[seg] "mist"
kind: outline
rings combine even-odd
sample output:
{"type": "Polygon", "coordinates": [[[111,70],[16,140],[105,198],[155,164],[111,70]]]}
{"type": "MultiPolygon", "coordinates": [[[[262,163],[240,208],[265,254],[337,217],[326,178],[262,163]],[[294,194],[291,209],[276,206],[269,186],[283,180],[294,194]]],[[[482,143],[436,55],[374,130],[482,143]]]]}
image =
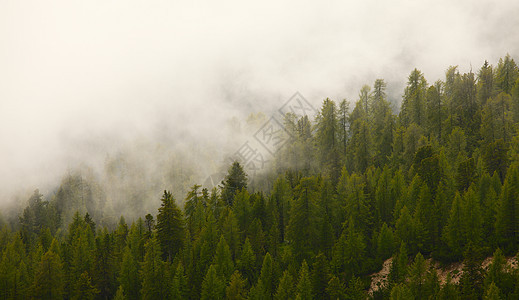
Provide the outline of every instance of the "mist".
{"type": "MultiPolygon", "coordinates": [[[[224,158],[246,140],[251,132],[237,129],[237,122],[244,124],[248,114],[262,112],[268,117],[298,90],[317,109],[324,98],[356,100],[360,88],[378,78],[386,79],[390,101],[399,104],[407,76],[414,67],[423,71],[429,83],[442,79],[447,66],[459,65],[461,72],[477,71],[486,59],[494,65],[508,52],[513,58],[519,54],[519,25],[517,1],[341,1],[314,2],[308,1],[263,1],[253,4],[235,1],[21,1],[1,0],[0,5],[0,193],[0,204],[16,201],[15,195],[39,188],[43,194],[51,194],[64,175],[78,169],[89,169],[94,174],[101,174],[107,160],[119,157],[132,160],[140,175],[131,180],[135,184],[146,184],[150,178],[164,178],[152,191],[177,187],[168,181],[178,175],[165,176],[169,169],[193,168],[186,184],[202,183],[207,176],[225,167],[224,158]]],[[[160,194],[145,196],[155,197],[158,204],[160,194]]]]}

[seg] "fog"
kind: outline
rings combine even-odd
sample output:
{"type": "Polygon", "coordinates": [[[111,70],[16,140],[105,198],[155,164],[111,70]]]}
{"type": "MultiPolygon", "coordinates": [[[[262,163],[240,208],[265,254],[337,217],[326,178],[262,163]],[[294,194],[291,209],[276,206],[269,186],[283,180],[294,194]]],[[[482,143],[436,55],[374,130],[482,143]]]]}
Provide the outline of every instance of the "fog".
{"type": "Polygon", "coordinates": [[[495,65],[499,59],[508,53],[516,58],[519,52],[519,1],[507,1],[259,1],[250,4],[243,1],[71,1],[44,1],[0,0],[0,204],[14,200],[14,194],[38,189],[49,195],[67,172],[85,165],[99,173],[108,158],[124,153],[140,161],[138,165],[147,170],[141,176],[146,177],[165,164],[164,159],[173,153],[182,153],[180,161],[196,170],[190,181],[202,183],[207,175],[220,169],[225,156],[246,140],[248,132],[236,137],[235,120],[244,121],[250,113],[262,112],[269,116],[298,90],[316,108],[324,98],[356,100],[359,89],[380,77],[387,81],[390,101],[399,104],[407,76],[415,66],[424,72],[429,83],[442,79],[447,66],[459,65],[461,71],[478,70],[485,60],[495,65]]]}

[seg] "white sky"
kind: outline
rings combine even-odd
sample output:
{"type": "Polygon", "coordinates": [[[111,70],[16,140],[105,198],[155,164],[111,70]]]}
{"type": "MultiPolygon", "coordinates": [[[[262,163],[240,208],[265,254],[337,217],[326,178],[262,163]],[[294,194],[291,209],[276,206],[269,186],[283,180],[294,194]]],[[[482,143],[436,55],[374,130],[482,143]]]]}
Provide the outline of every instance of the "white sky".
{"type": "Polygon", "coordinates": [[[462,71],[478,70],[485,59],[494,64],[508,52],[516,59],[519,51],[519,1],[413,1],[409,0],[309,1],[196,1],[77,0],[46,1],[0,0],[0,193],[25,185],[37,187],[43,178],[57,176],[74,160],[82,159],[90,155],[115,151],[120,143],[140,135],[152,135],[166,123],[173,136],[178,132],[189,132],[193,140],[215,137],[218,128],[232,115],[244,118],[248,112],[274,110],[297,90],[318,106],[323,98],[355,100],[362,84],[372,84],[376,78],[384,78],[394,100],[398,101],[407,76],[414,67],[421,69],[430,83],[442,78],[448,65],[459,65],[462,71]],[[95,141],[94,145],[85,151],[83,141],[95,141]]]}

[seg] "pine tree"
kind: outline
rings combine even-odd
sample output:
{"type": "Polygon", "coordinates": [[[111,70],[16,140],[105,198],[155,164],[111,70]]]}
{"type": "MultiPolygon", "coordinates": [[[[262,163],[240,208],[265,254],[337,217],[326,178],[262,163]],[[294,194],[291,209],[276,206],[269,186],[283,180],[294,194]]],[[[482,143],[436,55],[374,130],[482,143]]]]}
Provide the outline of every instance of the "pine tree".
{"type": "Polygon", "coordinates": [[[222,187],[221,185],[222,193],[221,191],[222,198],[227,205],[232,206],[234,201],[234,196],[239,192],[247,188],[247,175],[240,164],[240,163],[235,161],[230,167],[227,174],[222,182],[222,187]]]}
{"type": "Polygon", "coordinates": [[[465,248],[464,257],[464,266],[462,275],[460,279],[461,296],[465,299],[478,299],[482,296],[483,292],[483,279],[480,256],[480,249],[473,247],[472,243],[469,242],[465,248]]]}
{"type": "Polygon", "coordinates": [[[513,58],[508,54],[507,54],[504,59],[500,59],[497,67],[496,76],[496,84],[499,90],[503,91],[505,93],[510,94],[516,80],[519,76],[519,71],[518,67],[513,58]]]}
{"type": "Polygon", "coordinates": [[[118,280],[121,286],[124,291],[125,296],[129,299],[139,299],[140,294],[139,293],[141,288],[139,275],[139,271],[138,264],[134,258],[129,247],[126,247],[124,252],[122,261],[118,280]]]}
{"type": "Polygon", "coordinates": [[[182,213],[179,208],[178,208],[172,195],[169,191],[164,191],[164,195],[161,199],[162,203],[157,216],[157,238],[161,246],[163,259],[170,261],[172,260],[174,256],[182,247],[184,239],[184,223],[182,213]]]}
{"type": "Polygon", "coordinates": [[[264,258],[258,281],[261,281],[264,290],[264,294],[270,299],[275,292],[277,285],[277,279],[276,269],[270,253],[267,252],[264,258]]]}
{"type": "Polygon", "coordinates": [[[435,85],[431,86],[427,89],[426,96],[426,127],[428,132],[439,140],[441,141],[442,137],[442,125],[444,117],[443,109],[444,110],[442,99],[442,89],[443,83],[440,81],[436,81],[435,85]]]}
{"type": "Polygon", "coordinates": [[[108,298],[113,296],[117,287],[115,278],[117,277],[116,272],[121,271],[115,260],[114,253],[113,237],[105,227],[95,239],[95,246],[93,258],[93,265],[91,270],[92,280],[99,291],[98,297],[104,298],[108,298]]]}
{"type": "Polygon", "coordinates": [[[290,213],[290,218],[287,230],[287,238],[293,246],[296,257],[300,260],[311,256],[316,244],[316,240],[318,228],[315,224],[319,224],[318,214],[317,216],[318,208],[315,201],[318,197],[318,184],[316,178],[303,178],[300,183],[296,188],[298,197],[293,201],[290,213]]]}
{"type": "Polygon", "coordinates": [[[499,201],[498,209],[496,218],[495,229],[499,245],[507,255],[517,252],[519,226],[519,222],[517,217],[519,214],[519,165],[515,164],[510,167],[504,183],[501,195],[499,201]]]}
{"type": "Polygon", "coordinates": [[[308,266],[305,260],[304,259],[299,273],[299,277],[298,282],[296,288],[296,299],[305,300],[313,299],[312,298],[312,288],[309,271],[308,266]]]}
{"type": "Polygon", "coordinates": [[[500,296],[500,291],[499,289],[493,281],[489,286],[489,287],[485,293],[484,297],[482,298],[485,300],[498,300],[502,299],[500,296]]]}
{"type": "Polygon", "coordinates": [[[438,298],[442,300],[459,299],[459,293],[457,289],[457,285],[452,282],[452,278],[450,274],[448,274],[447,277],[445,284],[442,287],[440,291],[439,296],[438,298]]]}
{"type": "Polygon", "coordinates": [[[425,96],[427,84],[422,72],[416,69],[414,69],[409,76],[407,86],[405,90],[400,117],[402,124],[406,126],[412,123],[416,123],[420,127],[425,117],[425,96]]]}
{"type": "Polygon", "coordinates": [[[485,276],[484,283],[486,290],[490,289],[490,285],[493,284],[501,291],[503,296],[506,296],[512,293],[514,289],[515,280],[508,267],[506,259],[502,251],[498,248],[494,253],[492,262],[487,271],[485,276]]]}
{"type": "Polygon", "coordinates": [[[231,275],[234,271],[234,265],[229,247],[226,242],[224,236],[222,235],[218,244],[216,248],[216,252],[214,257],[213,264],[215,266],[217,274],[222,278],[225,279],[225,283],[229,279],[231,275]]]}
{"type": "Polygon", "coordinates": [[[409,266],[409,286],[411,291],[415,298],[419,299],[423,299],[427,295],[425,295],[423,286],[425,281],[427,272],[427,268],[425,260],[421,253],[418,253],[415,258],[413,263],[409,266]]]}
{"type": "Polygon", "coordinates": [[[495,84],[493,66],[489,65],[487,61],[485,61],[478,74],[478,81],[477,92],[479,103],[481,107],[485,105],[488,99],[495,96],[495,84]]]}
{"type": "Polygon", "coordinates": [[[292,299],[294,298],[294,280],[289,271],[285,270],[280,280],[275,294],[274,297],[275,300],[279,300],[292,299]]]}
{"type": "Polygon", "coordinates": [[[402,242],[399,250],[395,258],[393,259],[390,271],[389,278],[392,283],[400,283],[404,281],[407,275],[408,271],[407,262],[408,264],[408,257],[407,250],[406,246],[404,242],[402,242]]]}
{"type": "Polygon", "coordinates": [[[335,246],[333,254],[332,264],[336,273],[344,273],[348,279],[355,274],[362,274],[365,272],[366,246],[363,235],[356,230],[353,222],[351,218],[348,227],[344,229],[340,237],[335,246]]]}
{"type": "Polygon", "coordinates": [[[344,163],[347,157],[347,147],[349,139],[349,129],[350,125],[349,118],[349,102],[345,99],[339,103],[337,119],[337,127],[338,125],[337,136],[338,153],[341,158],[341,162],[344,163]]]}
{"type": "Polygon", "coordinates": [[[377,240],[377,257],[381,260],[385,260],[392,256],[395,248],[395,241],[393,231],[388,227],[386,223],[383,223],[382,227],[378,235],[377,240]]]}
{"type": "Polygon", "coordinates": [[[93,300],[95,297],[99,292],[99,290],[97,289],[92,285],[90,277],[87,272],[83,272],[80,276],[78,280],[74,285],[74,294],[72,298],[72,299],[77,300],[83,299],[88,300],[93,300]]]}
{"type": "Polygon", "coordinates": [[[311,278],[313,295],[315,299],[326,299],[328,295],[327,296],[326,290],[328,283],[330,279],[330,271],[328,261],[324,254],[320,253],[314,258],[314,262],[312,265],[311,278]]]}
{"type": "Polygon", "coordinates": [[[168,290],[164,288],[168,284],[166,284],[164,275],[166,270],[165,264],[161,259],[161,252],[160,245],[155,235],[153,235],[147,242],[145,247],[146,251],[145,257],[140,271],[141,285],[142,285],[141,294],[143,299],[163,299],[168,296],[168,290]]]}
{"type": "Polygon", "coordinates": [[[412,292],[406,284],[402,283],[401,284],[394,286],[391,291],[390,298],[392,300],[404,300],[415,299],[412,293],[412,292]]]}
{"type": "Polygon", "coordinates": [[[337,113],[338,113],[335,102],[327,98],[323,101],[323,105],[316,118],[316,132],[315,137],[319,150],[320,158],[320,162],[323,169],[323,172],[331,178],[333,182],[336,182],[340,172],[338,150],[338,143],[337,139],[338,135],[338,126],[337,113]]]}
{"type": "Polygon", "coordinates": [[[179,262],[174,274],[172,288],[172,298],[175,299],[183,299],[187,298],[188,294],[188,285],[187,278],[184,272],[184,268],[181,262],[179,262]]]}
{"type": "Polygon", "coordinates": [[[451,250],[452,252],[452,256],[459,258],[461,255],[463,247],[465,244],[465,237],[463,233],[463,211],[462,209],[463,205],[461,196],[457,193],[450,208],[449,218],[447,224],[444,229],[443,238],[451,250]]]}
{"type": "Polygon", "coordinates": [[[360,278],[353,276],[350,280],[348,286],[346,290],[346,293],[348,297],[348,299],[361,300],[367,299],[366,298],[366,294],[364,291],[364,287],[362,282],[360,278]]]}
{"type": "Polygon", "coordinates": [[[246,287],[247,283],[245,279],[243,279],[239,271],[236,270],[231,276],[229,285],[227,286],[226,291],[226,299],[233,300],[237,300],[246,299],[247,293],[246,287]]]}
{"type": "Polygon", "coordinates": [[[50,250],[43,255],[40,263],[36,269],[32,289],[34,297],[45,299],[62,299],[64,292],[64,274],[61,260],[59,255],[50,250]]]}
{"type": "Polygon", "coordinates": [[[215,266],[211,265],[208,270],[204,279],[202,285],[201,299],[206,299],[210,300],[217,299],[224,299],[225,291],[225,285],[217,274],[215,266]]]}
{"type": "Polygon", "coordinates": [[[331,299],[335,300],[338,299],[346,299],[346,294],[344,285],[336,276],[332,276],[329,282],[328,283],[327,290],[326,290],[331,299]]]}
{"type": "Polygon", "coordinates": [[[256,278],[255,274],[256,256],[254,252],[250,243],[248,237],[243,244],[241,254],[237,262],[237,266],[239,270],[248,281],[250,287],[256,278]]]}

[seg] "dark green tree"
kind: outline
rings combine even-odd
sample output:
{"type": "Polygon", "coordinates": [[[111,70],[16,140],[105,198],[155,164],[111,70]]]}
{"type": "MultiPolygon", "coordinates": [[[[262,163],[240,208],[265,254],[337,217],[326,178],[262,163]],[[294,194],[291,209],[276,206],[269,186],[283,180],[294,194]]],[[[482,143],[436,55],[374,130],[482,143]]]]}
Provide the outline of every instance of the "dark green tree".
{"type": "Polygon", "coordinates": [[[171,261],[177,252],[182,248],[184,240],[184,221],[182,213],[179,208],[178,208],[172,195],[169,191],[164,191],[164,195],[161,199],[162,203],[157,216],[157,223],[156,227],[157,231],[157,238],[161,246],[163,259],[171,261]]]}
{"type": "Polygon", "coordinates": [[[243,169],[239,162],[235,161],[230,167],[227,174],[222,182],[221,187],[222,193],[221,191],[221,196],[223,200],[227,205],[231,206],[233,205],[234,197],[240,191],[247,188],[247,175],[243,169]]]}
{"type": "Polygon", "coordinates": [[[225,285],[221,279],[217,274],[215,266],[211,265],[208,270],[202,284],[202,288],[201,299],[211,300],[220,299],[224,299],[225,293],[225,285]]]}

